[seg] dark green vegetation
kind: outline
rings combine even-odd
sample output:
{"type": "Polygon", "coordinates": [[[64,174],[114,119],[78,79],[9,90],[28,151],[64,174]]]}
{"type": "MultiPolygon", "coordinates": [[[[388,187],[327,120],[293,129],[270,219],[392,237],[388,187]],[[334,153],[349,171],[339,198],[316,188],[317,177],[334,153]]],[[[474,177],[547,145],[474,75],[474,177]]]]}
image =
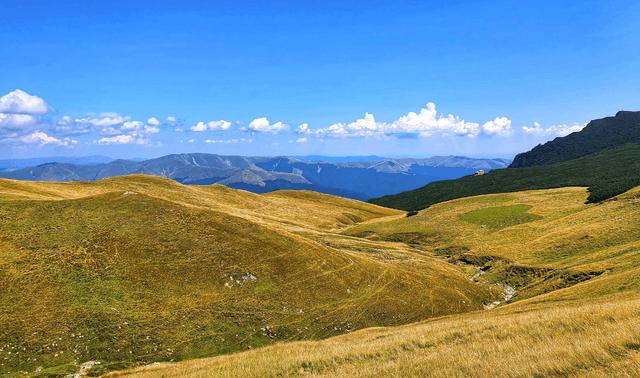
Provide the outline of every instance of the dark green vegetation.
{"type": "Polygon", "coordinates": [[[102,364],[92,367],[91,374],[160,361],[182,360],[231,353],[284,340],[319,339],[373,326],[406,324],[434,316],[477,310],[495,297],[485,286],[473,283],[445,262],[404,249],[362,242],[322,230],[382,216],[404,216],[399,212],[335,197],[308,192],[278,192],[264,196],[220,187],[185,186],[171,180],[145,176],[131,176],[92,183],[53,184],[0,180],[0,375],[59,376],[74,372],[82,362],[97,360],[102,364]],[[42,196],[65,198],[60,200],[32,199],[42,196]]]}
{"type": "Polygon", "coordinates": [[[618,147],[628,143],[640,144],[640,112],[619,111],[615,116],[591,121],[582,131],[563,137],[559,137],[543,145],[539,145],[527,152],[517,154],[509,168],[518,168],[543,165],[548,165],[580,158],[606,149],[618,147]]]}
{"type": "Polygon", "coordinates": [[[487,194],[576,186],[589,187],[590,194],[586,201],[591,203],[598,202],[624,192],[640,184],[640,146],[635,144],[628,144],[615,148],[605,150],[577,159],[550,165],[494,170],[480,176],[468,176],[455,180],[433,182],[419,189],[370,200],[368,202],[387,207],[408,211],[424,209],[434,204],[458,198],[487,194]]]}

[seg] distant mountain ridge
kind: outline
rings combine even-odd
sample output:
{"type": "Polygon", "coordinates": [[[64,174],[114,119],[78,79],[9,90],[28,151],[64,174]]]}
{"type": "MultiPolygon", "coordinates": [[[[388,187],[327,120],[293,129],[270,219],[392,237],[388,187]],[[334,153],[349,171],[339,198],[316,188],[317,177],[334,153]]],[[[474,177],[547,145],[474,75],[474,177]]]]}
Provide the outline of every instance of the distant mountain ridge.
{"type": "Polygon", "coordinates": [[[306,160],[286,156],[276,157],[258,157],[228,156],[200,153],[168,155],[144,161],[135,161],[120,159],[92,166],[55,162],[16,170],[0,172],[0,177],[19,180],[59,182],[78,181],[96,181],[104,178],[132,174],[144,174],[170,178],[184,184],[207,185],[217,183],[228,187],[262,193],[280,189],[303,189],[360,200],[364,200],[418,188],[434,181],[456,178],[471,174],[480,168],[486,171],[507,167],[509,161],[505,159],[474,159],[466,157],[440,156],[424,159],[413,159],[409,158],[335,162],[306,160]]]}
{"type": "Polygon", "coordinates": [[[509,168],[518,168],[552,164],[572,160],[598,152],[605,149],[618,147],[628,143],[640,144],[640,111],[619,111],[615,116],[590,121],[584,129],[579,132],[575,132],[564,137],[559,137],[542,145],[538,145],[531,150],[517,155],[511,164],[509,168]]]}
{"type": "Polygon", "coordinates": [[[92,156],[78,157],[44,157],[36,158],[10,159],[0,160],[0,171],[7,170],[12,170],[30,167],[53,162],[66,163],[80,165],[93,165],[109,163],[115,160],[107,156],[95,155],[92,156]]]}

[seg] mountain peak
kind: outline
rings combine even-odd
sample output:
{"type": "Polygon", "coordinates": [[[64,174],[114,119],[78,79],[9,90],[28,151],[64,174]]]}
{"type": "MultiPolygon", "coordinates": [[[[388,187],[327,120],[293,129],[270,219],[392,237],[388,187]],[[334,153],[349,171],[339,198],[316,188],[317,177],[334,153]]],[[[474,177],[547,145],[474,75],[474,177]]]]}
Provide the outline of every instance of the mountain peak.
{"type": "Polygon", "coordinates": [[[615,116],[593,120],[587,124],[583,130],[568,135],[564,137],[559,137],[542,145],[538,145],[529,151],[517,155],[509,167],[513,168],[546,165],[572,160],[598,152],[606,149],[618,147],[628,143],[640,144],[640,111],[618,111],[615,116]]]}

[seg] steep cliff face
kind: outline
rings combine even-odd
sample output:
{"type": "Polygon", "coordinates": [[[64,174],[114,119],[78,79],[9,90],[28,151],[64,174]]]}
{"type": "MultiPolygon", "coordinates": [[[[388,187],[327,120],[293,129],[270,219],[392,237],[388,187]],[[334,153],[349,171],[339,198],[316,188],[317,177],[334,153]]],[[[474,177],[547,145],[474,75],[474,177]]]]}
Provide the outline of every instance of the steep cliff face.
{"type": "Polygon", "coordinates": [[[530,151],[518,154],[508,168],[517,168],[546,165],[572,160],[598,152],[606,149],[618,147],[628,143],[640,144],[640,112],[620,111],[613,117],[608,117],[591,121],[582,131],[565,136],[535,147],[530,151]]]}

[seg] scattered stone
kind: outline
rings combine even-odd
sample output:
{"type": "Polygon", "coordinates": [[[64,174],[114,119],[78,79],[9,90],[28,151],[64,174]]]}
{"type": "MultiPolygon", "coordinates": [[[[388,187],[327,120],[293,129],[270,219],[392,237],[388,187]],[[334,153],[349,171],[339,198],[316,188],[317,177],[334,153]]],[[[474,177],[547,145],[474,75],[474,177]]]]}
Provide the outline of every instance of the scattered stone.
{"type": "Polygon", "coordinates": [[[124,195],[135,195],[139,193],[137,193],[132,191],[128,191],[123,194],[124,195]]]}

